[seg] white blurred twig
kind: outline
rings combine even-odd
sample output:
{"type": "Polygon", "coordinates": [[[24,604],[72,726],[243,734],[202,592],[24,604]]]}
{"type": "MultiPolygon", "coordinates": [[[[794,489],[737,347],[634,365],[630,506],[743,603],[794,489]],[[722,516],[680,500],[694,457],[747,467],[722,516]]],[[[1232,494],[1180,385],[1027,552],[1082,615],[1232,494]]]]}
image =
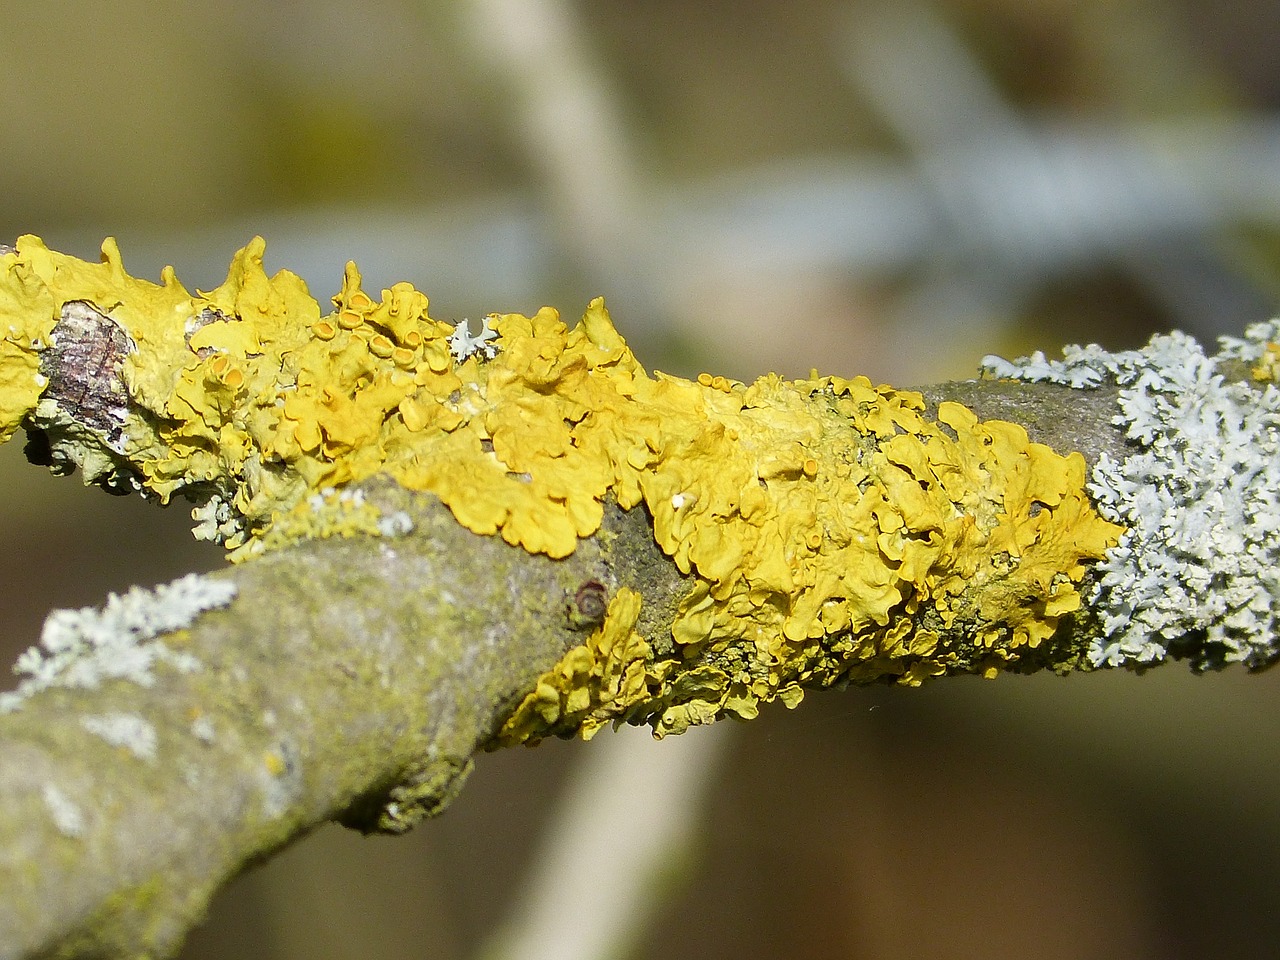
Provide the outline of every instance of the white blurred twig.
{"type": "MultiPolygon", "coordinates": [[[[841,62],[853,83],[894,131],[943,216],[936,264],[903,314],[908,337],[922,323],[936,324],[948,312],[920,305],[975,302],[970,321],[1008,316],[1012,305],[1050,277],[1105,262],[1125,270],[1158,297],[1181,327],[1202,334],[1222,331],[1205,327],[1237,311],[1235,320],[1258,319],[1266,309],[1260,296],[1230,271],[1214,248],[1214,236],[1244,212],[1226,198],[1241,188],[1191,160],[1196,151],[1184,142],[1169,153],[1170,139],[1143,130],[1040,126],[1008,103],[958,35],[931,4],[921,1],[860,8],[843,33],[841,62]]],[[[1214,137],[1207,143],[1234,167],[1236,144],[1214,137]]],[[[969,328],[964,335],[991,340],[991,332],[969,328]]]]}
{"type": "Polygon", "coordinates": [[[585,751],[524,878],[511,915],[479,953],[486,960],[597,960],[626,954],[626,949],[647,927],[671,886],[673,868],[688,865],[688,849],[697,829],[709,783],[732,736],[732,724],[719,724],[656,743],[647,732],[626,727],[614,734],[602,733],[585,751]]]}
{"type": "Polygon", "coordinates": [[[636,160],[631,127],[624,121],[607,72],[596,58],[567,0],[470,0],[465,6],[475,65],[505,98],[514,127],[514,140],[531,164],[559,244],[582,265],[614,274],[627,257],[626,249],[640,208],[639,197],[644,175],[636,160]]]}

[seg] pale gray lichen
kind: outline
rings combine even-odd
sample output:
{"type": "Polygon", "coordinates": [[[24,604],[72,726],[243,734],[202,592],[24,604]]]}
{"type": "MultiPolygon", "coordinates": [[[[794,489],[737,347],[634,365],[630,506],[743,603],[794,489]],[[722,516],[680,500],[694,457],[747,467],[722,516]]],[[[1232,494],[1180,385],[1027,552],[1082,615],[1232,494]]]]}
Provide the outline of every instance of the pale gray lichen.
{"type": "Polygon", "coordinates": [[[1280,319],[1252,324],[1248,327],[1243,338],[1223,336],[1219,340],[1221,349],[1218,355],[1220,359],[1236,359],[1250,364],[1255,363],[1274,351],[1276,346],[1280,341],[1280,319]]]}
{"type": "Polygon", "coordinates": [[[111,594],[104,609],[54,610],[46,619],[39,644],[28,649],[18,658],[13,671],[24,677],[16,691],[0,694],[0,713],[12,711],[33,694],[52,687],[93,688],[110,679],[126,679],[146,687],[155,684],[153,669],[159,662],[186,673],[200,668],[199,661],[189,653],[174,650],[159,637],[190,625],[199,613],[229,604],[238,590],[233,581],[192,574],[153,589],[134,587],[123,595],[111,594]]]}
{"type": "Polygon", "coordinates": [[[486,359],[492,359],[496,356],[498,345],[492,342],[499,335],[490,325],[490,317],[484,317],[481,322],[481,328],[478,334],[472,337],[469,332],[469,321],[465,319],[457,324],[449,339],[450,352],[458,363],[477,353],[483,353],[486,359]]]}
{"type": "Polygon", "coordinates": [[[213,494],[207,502],[195,506],[190,512],[197,525],[191,530],[195,539],[221,544],[244,535],[246,527],[244,517],[233,509],[232,504],[217,494],[213,494]]]}
{"type": "Polygon", "coordinates": [[[158,737],[156,730],[152,724],[137,714],[117,712],[81,717],[81,726],[87,731],[100,737],[112,746],[126,749],[140,760],[153,761],[157,753],[158,737]]]}
{"type": "Polygon", "coordinates": [[[80,808],[56,786],[52,784],[45,784],[42,789],[42,798],[57,830],[66,836],[73,838],[82,837],[86,826],[84,816],[80,808]]]}
{"type": "Polygon", "coordinates": [[[1154,664],[1169,655],[1190,656],[1198,669],[1237,661],[1255,668],[1280,658],[1276,611],[1280,604],[1280,392],[1274,385],[1226,381],[1219,368],[1224,360],[1258,362],[1280,338],[1280,322],[1251,325],[1244,338],[1223,338],[1219,354],[1207,357],[1198,343],[1182,333],[1154,337],[1143,350],[1109,353],[1096,346],[1066,348],[1063,360],[1047,360],[1042,353],[1013,363],[992,356],[983,360],[984,373],[996,377],[1053,382],[1083,389],[1111,382],[1121,387],[1115,424],[1123,428],[1135,451],[1120,461],[1103,454],[1094,468],[1090,488],[1104,517],[1126,525],[1127,532],[1099,565],[1100,580],[1092,600],[1105,636],[1093,642],[1087,655],[1095,666],[1154,664]]]}
{"type": "Polygon", "coordinates": [[[381,516],[378,521],[378,528],[381,535],[385,537],[393,537],[404,536],[412,532],[414,528],[414,522],[412,518],[407,512],[400,510],[381,516]]]}

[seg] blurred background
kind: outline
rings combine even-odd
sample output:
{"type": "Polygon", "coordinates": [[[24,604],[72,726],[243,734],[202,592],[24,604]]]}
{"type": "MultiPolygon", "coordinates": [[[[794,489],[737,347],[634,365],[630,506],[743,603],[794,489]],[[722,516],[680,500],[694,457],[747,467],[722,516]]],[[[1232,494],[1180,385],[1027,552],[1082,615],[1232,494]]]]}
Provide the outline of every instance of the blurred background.
{"type": "MultiPolygon", "coordinates": [[[[233,251],[256,233],[268,238],[268,266],[297,270],[324,303],[354,257],[373,289],[407,278],[425,290],[441,320],[557,304],[570,320],[599,293],[645,364],[680,374],[859,373],[905,385],[971,376],[978,358],[1093,340],[1121,349],[1174,326],[1208,339],[1273,315],[1280,288],[1280,10],[1279,0],[904,0],[894,3],[823,0],[509,0],[101,3],[8,4],[0,32],[0,239],[36,232],[56,248],[92,259],[103,236],[116,235],[132,273],[153,278],[170,262],[190,288],[216,286],[233,251]]],[[[1194,676],[1170,667],[1145,676],[1031,677],[812,694],[800,707],[654,744],[642,730],[486,756],[453,809],[404,838],[364,838],[331,826],[224,890],[182,958],[642,958],[1261,957],[1280,940],[1279,676],[1194,676]]],[[[18,442],[0,449],[5,662],[36,638],[45,612],[222,563],[217,549],[191,540],[186,512],[115,499],[26,466],[18,442]]]]}

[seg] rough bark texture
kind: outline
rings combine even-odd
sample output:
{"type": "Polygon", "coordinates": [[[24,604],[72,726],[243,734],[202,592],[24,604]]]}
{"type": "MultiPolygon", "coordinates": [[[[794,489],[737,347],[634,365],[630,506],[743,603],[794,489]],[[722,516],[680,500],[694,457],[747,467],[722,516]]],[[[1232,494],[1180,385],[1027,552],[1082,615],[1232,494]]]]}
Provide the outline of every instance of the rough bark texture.
{"type": "Polygon", "coordinates": [[[26,427],[30,458],[114,491],[194,498],[200,535],[225,543],[243,563],[222,573],[236,591],[206,579],[140,600],[131,620],[73,613],[49,621],[20,695],[0,695],[0,958],[168,955],[226,879],[329,819],[363,830],[400,832],[443,808],[460,789],[476,750],[553,735],[588,735],[611,722],[650,722],[660,735],[729,715],[748,719],[772,699],[795,707],[809,688],[852,682],[918,682],[952,674],[1145,667],[1183,657],[1199,670],[1233,663],[1256,669],[1278,660],[1275,529],[1280,528],[1280,391],[1262,385],[1280,379],[1280,324],[1254,328],[1213,358],[1179,334],[1124,355],[1078,348],[1065,361],[985,362],[997,379],[926,388],[924,396],[837,377],[741,384],[704,373],[694,382],[651,375],[638,364],[597,299],[571,331],[554,310],[486,318],[478,334],[427,317],[425,295],[399,283],[375,304],[351,264],[329,318],[290,273],[265,276],[260,239],[236,255],[226,285],[192,298],[168,271],[161,287],[128,277],[112,241],[97,266],[54,253],[30,236],[6,253],[0,284],[11,324],[0,338],[0,441],[26,427]]]}
{"type": "Polygon", "coordinates": [[[463,530],[436,501],[382,485],[370,495],[386,505],[412,510],[416,529],[405,537],[318,541],[273,553],[227,572],[240,586],[232,608],[202,615],[178,644],[202,663],[192,674],[163,669],[151,689],[118,680],[95,690],[49,690],[0,719],[0,925],[0,956],[8,958],[60,951],[83,956],[123,956],[171,950],[201,914],[212,891],[241,869],[331,818],[365,830],[402,830],[446,804],[464,780],[474,752],[488,739],[516,699],[582,635],[566,616],[566,603],[580,584],[649,581],[663,568],[642,517],[611,510],[606,530],[565,561],[553,561],[463,530]],[[82,718],[123,713],[140,718],[159,732],[154,758],[142,758],[84,728],[82,718]],[[60,827],[48,800],[50,787],[83,814],[78,828],[60,827]]]}
{"type": "Polygon", "coordinates": [[[1116,414],[1117,387],[1106,386],[1084,391],[1053,384],[1035,384],[996,380],[972,380],[924,387],[921,392],[934,408],[940,401],[949,400],[961,403],[984,419],[999,419],[1018,423],[1026,429],[1031,440],[1059,450],[1079,450],[1092,469],[1102,452],[1118,460],[1132,450],[1121,429],[1111,423],[1116,414]]]}
{"type": "MultiPolygon", "coordinates": [[[[282,549],[224,572],[240,587],[232,606],[203,614],[174,644],[202,664],[191,674],[161,668],[154,687],[115,680],[95,690],[47,690],[0,720],[0,957],[162,955],[176,948],[217,888],[245,867],[331,819],[365,830],[400,831],[447,805],[462,784],[472,760],[536,679],[583,637],[584,626],[568,607],[583,584],[596,580],[611,594],[624,585],[646,596],[639,632],[652,637],[667,629],[686,580],[656,547],[645,510],[608,510],[605,527],[565,560],[552,560],[464,530],[435,499],[376,482],[366,492],[385,513],[405,510],[415,523],[405,536],[320,540],[282,549]],[[116,714],[136,715],[159,733],[155,755],[147,760],[85,728],[82,718],[116,714]],[[55,814],[62,797],[83,816],[75,830],[55,814]]],[[[928,391],[931,401],[957,397],[987,414],[1022,421],[1048,441],[1095,451],[1121,442],[1099,413],[1112,399],[1048,385],[949,384],[928,391]]]]}

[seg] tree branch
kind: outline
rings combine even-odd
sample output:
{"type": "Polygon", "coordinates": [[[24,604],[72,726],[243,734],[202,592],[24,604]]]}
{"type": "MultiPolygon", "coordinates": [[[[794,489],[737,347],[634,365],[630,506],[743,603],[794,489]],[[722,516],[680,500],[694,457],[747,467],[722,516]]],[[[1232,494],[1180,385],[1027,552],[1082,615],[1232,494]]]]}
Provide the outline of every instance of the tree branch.
{"type": "Polygon", "coordinates": [[[196,661],[194,670],[158,665],[152,686],[115,680],[93,688],[52,687],[0,718],[0,925],[3,957],[33,956],[66,944],[86,955],[123,956],[175,948],[214,890],[239,870],[331,818],[364,830],[402,831],[448,802],[470,768],[472,754],[491,737],[514,702],[584,634],[567,619],[566,600],[582,581],[652,583],[658,555],[639,515],[610,511],[604,533],[559,562],[463,530],[433,498],[374,483],[370,500],[413,513],[414,531],[391,540],[328,539],[277,551],[219,576],[236,583],[236,596],[229,608],[209,612],[162,641],[196,661]],[[118,736],[91,719],[115,719],[118,736]]]}
{"type": "Polygon", "coordinates": [[[260,243],[242,251],[220,290],[192,297],[167,272],[161,287],[128,277],[109,243],[101,265],[81,264],[26,238],[0,257],[0,310],[10,322],[0,346],[0,435],[25,426],[32,458],[114,490],[196,500],[197,534],[223,541],[242,562],[218,577],[50,619],[40,647],[19,661],[25,684],[0,704],[0,957],[164,954],[173,950],[226,878],[330,818],[364,830],[402,831],[450,802],[479,748],[592,733],[609,723],[651,723],[659,736],[726,715],[749,718],[774,698],[794,707],[807,689],[851,682],[915,682],[949,674],[1140,667],[1183,656],[1199,667],[1273,662],[1274,580],[1276,390],[1255,386],[1272,375],[1279,331],[1260,327],[1213,359],[1177,337],[1132,355],[1079,351],[1062,363],[987,361],[1006,380],[937,386],[921,395],[834,377],[744,385],[703,374],[696,384],[648,373],[635,362],[598,301],[572,331],[551,311],[451,327],[428,318],[425,297],[401,284],[372,301],[352,266],[327,318],[293,276],[262,273],[260,243]],[[1132,599],[1198,588],[1219,597],[1214,606],[1132,599]]]}

